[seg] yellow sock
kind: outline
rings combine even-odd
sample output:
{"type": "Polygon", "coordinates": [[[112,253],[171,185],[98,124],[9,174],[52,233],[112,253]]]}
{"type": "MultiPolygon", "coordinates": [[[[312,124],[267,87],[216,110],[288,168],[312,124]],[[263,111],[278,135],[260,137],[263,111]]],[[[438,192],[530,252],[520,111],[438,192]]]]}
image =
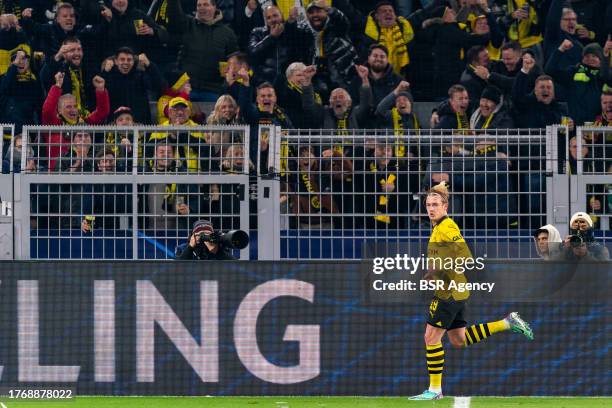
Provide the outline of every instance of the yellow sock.
{"type": "Polygon", "coordinates": [[[427,352],[426,350],[427,365],[430,379],[430,383],[429,390],[433,392],[441,392],[442,386],[442,375],[444,360],[444,350],[442,346],[442,342],[434,345],[426,345],[427,352]]]}
{"type": "Polygon", "coordinates": [[[499,332],[509,330],[510,327],[508,322],[505,320],[500,320],[493,322],[488,323],[475,325],[466,328],[465,335],[465,345],[468,346],[479,342],[483,340],[493,334],[499,332]]]}

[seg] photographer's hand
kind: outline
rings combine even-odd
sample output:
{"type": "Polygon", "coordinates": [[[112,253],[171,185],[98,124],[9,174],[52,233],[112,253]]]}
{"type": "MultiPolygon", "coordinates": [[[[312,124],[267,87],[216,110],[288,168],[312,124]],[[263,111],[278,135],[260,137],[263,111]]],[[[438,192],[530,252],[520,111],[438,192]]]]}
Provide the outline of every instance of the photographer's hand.
{"type": "Polygon", "coordinates": [[[192,234],[189,241],[188,246],[193,249],[195,248],[197,244],[197,240],[195,234],[192,234]]]}

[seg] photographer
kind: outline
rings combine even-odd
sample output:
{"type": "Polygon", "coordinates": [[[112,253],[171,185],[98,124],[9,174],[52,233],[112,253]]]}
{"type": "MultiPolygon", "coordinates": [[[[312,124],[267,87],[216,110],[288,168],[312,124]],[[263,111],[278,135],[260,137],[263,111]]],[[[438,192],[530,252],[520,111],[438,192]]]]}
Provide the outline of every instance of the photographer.
{"type": "Polygon", "coordinates": [[[609,253],[606,247],[596,242],[592,231],[593,223],[589,215],[583,212],[577,212],[572,217],[570,221],[570,234],[565,239],[563,243],[562,259],[568,261],[601,261],[609,259],[609,253]]]}
{"type": "Polygon", "coordinates": [[[216,235],[211,222],[206,220],[199,220],[194,223],[189,243],[178,248],[176,259],[181,260],[235,260],[236,258],[231,254],[230,249],[214,238],[216,235]]]}

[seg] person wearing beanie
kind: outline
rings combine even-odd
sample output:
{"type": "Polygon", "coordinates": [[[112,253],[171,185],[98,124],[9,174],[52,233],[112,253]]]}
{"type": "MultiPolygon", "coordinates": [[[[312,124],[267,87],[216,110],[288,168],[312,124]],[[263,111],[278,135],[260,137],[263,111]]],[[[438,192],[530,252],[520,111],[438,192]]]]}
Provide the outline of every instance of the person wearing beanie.
{"type": "MultiPolygon", "coordinates": [[[[134,131],[126,130],[107,131],[105,141],[106,145],[111,148],[116,158],[117,171],[131,171],[133,167],[132,153],[133,139],[134,131]]],[[[133,112],[131,108],[126,106],[120,106],[111,113],[109,123],[112,125],[120,127],[130,127],[136,124],[133,112]]],[[[139,132],[138,154],[138,158],[142,160],[143,152],[143,132],[139,132]]]]}
{"type": "Polygon", "coordinates": [[[395,137],[393,157],[400,159],[410,158],[414,159],[408,161],[408,171],[410,171],[409,182],[409,186],[417,186],[419,181],[418,171],[419,169],[418,156],[419,152],[417,147],[414,143],[409,148],[408,136],[414,136],[421,127],[418,119],[413,109],[413,97],[410,91],[410,84],[405,81],[401,81],[396,88],[379,103],[375,112],[378,123],[378,128],[393,129],[393,134],[395,137]]]}
{"type": "Polygon", "coordinates": [[[231,253],[229,249],[216,243],[211,242],[205,239],[214,235],[215,231],[212,222],[208,220],[197,220],[194,224],[187,244],[180,245],[177,249],[177,260],[232,260],[236,259],[231,253]]]}
{"type": "Polygon", "coordinates": [[[586,212],[575,212],[570,219],[570,235],[567,235],[563,241],[563,246],[564,250],[559,259],[569,261],[602,261],[609,260],[609,250],[603,245],[596,242],[593,233],[593,220],[586,212]]]}
{"type": "Polygon", "coordinates": [[[470,119],[470,128],[475,129],[509,129],[514,127],[514,121],[507,108],[504,102],[504,98],[501,92],[498,88],[491,86],[487,86],[483,91],[479,100],[479,107],[475,110],[470,119]]]}
{"type": "MultiPolygon", "coordinates": [[[[413,98],[410,90],[410,84],[405,81],[401,81],[396,88],[383,99],[377,106],[375,113],[378,120],[379,128],[393,129],[393,133],[396,137],[400,137],[410,135],[412,130],[416,130],[420,129],[420,124],[416,115],[413,110],[413,98]]],[[[398,140],[395,147],[395,157],[404,158],[409,155],[406,145],[398,140]]]]}
{"type": "Polygon", "coordinates": [[[611,76],[609,64],[610,51],[608,47],[605,53],[599,44],[595,43],[590,44],[583,48],[581,63],[563,69],[561,62],[562,55],[572,49],[575,45],[569,40],[564,40],[559,47],[552,54],[544,70],[559,84],[565,87],[568,103],[569,115],[579,127],[587,121],[593,121],[600,110],[600,96],[604,84],[610,80],[611,76]]]}

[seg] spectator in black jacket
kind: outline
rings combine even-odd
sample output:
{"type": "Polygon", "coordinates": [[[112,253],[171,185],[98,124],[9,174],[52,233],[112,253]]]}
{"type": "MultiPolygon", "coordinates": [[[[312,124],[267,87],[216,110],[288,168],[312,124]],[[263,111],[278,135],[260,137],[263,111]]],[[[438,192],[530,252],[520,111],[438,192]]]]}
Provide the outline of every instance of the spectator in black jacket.
{"type": "Polygon", "coordinates": [[[123,47],[118,49],[114,58],[107,59],[103,64],[103,71],[101,75],[106,81],[106,86],[109,92],[110,104],[110,110],[114,111],[123,106],[129,107],[136,122],[144,124],[153,124],[150,113],[149,100],[149,92],[153,99],[157,99],[165,84],[162,76],[156,65],[148,59],[145,54],[137,55],[129,47],[123,47]]]}
{"type": "Polygon", "coordinates": [[[303,129],[315,128],[320,126],[312,115],[312,112],[304,111],[302,99],[312,100],[322,109],[322,100],[320,95],[314,92],[311,82],[312,78],[316,72],[316,67],[312,65],[307,67],[302,62],[294,62],[287,67],[286,76],[287,79],[275,87],[278,95],[278,104],[284,108],[287,114],[296,128],[303,129]]]}
{"type": "Polygon", "coordinates": [[[575,124],[580,126],[586,121],[592,121],[599,111],[601,91],[604,85],[610,78],[609,62],[610,58],[609,50],[612,46],[611,40],[606,56],[597,42],[587,45],[583,50],[582,62],[572,67],[562,68],[559,63],[565,53],[573,48],[573,43],[565,39],[558,49],[553,52],[544,70],[551,75],[558,83],[564,86],[566,92],[570,117],[574,120],[575,124]]]}
{"type": "Polygon", "coordinates": [[[569,52],[565,53],[563,57],[558,63],[560,69],[575,65],[580,62],[583,47],[577,32],[577,14],[570,8],[564,8],[565,0],[552,0],[546,22],[546,28],[544,38],[544,60],[542,64],[544,66],[552,54],[561,44],[565,40],[571,41],[574,46],[569,52]]]}
{"type": "Polygon", "coordinates": [[[448,101],[442,104],[438,109],[437,114],[439,118],[439,122],[435,126],[436,129],[469,129],[469,95],[465,87],[461,85],[452,85],[448,91],[448,101]]]}
{"type": "Polygon", "coordinates": [[[265,26],[256,28],[251,33],[248,46],[250,61],[254,68],[254,85],[265,81],[275,83],[282,78],[289,64],[293,62],[301,62],[307,64],[311,62],[314,54],[314,45],[311,40],[311,34],[305,26],[297,24],[297,15],[298,11],[296,7],[292,8],[291,13],[287,21],[283,21],[282,14],[277,6],[269,6],[264,10],[265,26]]]}
{"type": "MultiPolygon", "coordinates": [[[[369,82],[373,97],[372,104],[375,108],[402,80],[402,77],[394,73],[392,67],[389,63],[388,56],[388,51],[386,47],[380,44],[372,44],[369,48],[366,67],[369,69],[369,82]]],[[[356,103],[359,103],[359,89],[361,86],[361,81],[353,81],[351,92],[351,96],[356,103]]],[[[366,127],[372,127],[374,121],[366,123],[366,127]]],[[[373,111],[370,116],[374,119],[373,111]]]]}
{"type": "Polygon", "coordinates": [[[66,38],[77,36],[81,28],[77,26],[75,10],[72,4],[68,3],[58,3],[54,21],[52,24],[42,24],[38,23],[32,18],[33,10],[32,8],[23,9],[21,22],[26,33],[32,38],[38,49],[44,53],[47,60],[55,56],[66,38]]]}
{"type": "Polygon", "coordinates": [[[23,125],[30,125],[39,123],[41,106],[44,100],[41,85],[36,76],[30,69],[30,56],[23,50],[18,50],[11,55],[12,62],[5,75],[1,77],[0,84],[0,122],[5,123],[14,123],[17,132],[20,132],[23,125]]]}
{"type": "Polygon", "coordinates": [[[2,14],[0,17],[0,75],[4,74],[11,63],[10,59],[10,55],[18,49],[23,49],[30,52],[30,46],[26,35],[19,25],[17,17],[12,14],[2,14]]]}
{"type": "Polygon", "coordinates": [[[250,79],[247,71],[243,68],[239,73],[239,78],[241,82],[237,84],[238,92],[238,104],[244,120],[250,127],[250,149],[249,156],[256,165],[258,147],[262,151],[260,169],[267,170],[267,153],[269,145],[269,141],[265,136],[259,141],[259,125],[276,125],[285,128],[294,128],[293,124],[282,108],[277,105],[277,98],[275,90],[272,84],[266,82],[258,86],[256,90],[256,104],[252,104],[252,89],[250,85],[250,79]]]}
{"type": "Polygon", "coordinates": [[[489,34],[472,34],[462,28],[462,26],[457,22],[455,12],[450,8],[446,8],[441,19],[432,19],[425,22],[427,26],[427,33],[432,39],[434,43],[433,49],[434,57],[434,95],[438,98],[445,94],[449,87],[459,82],[465,63],[462,59],[462,50],[469,48],[475,45],[485,45],[489,42],[490,38],[489,34]]]}
{"type": "Polygon", "coordinates": [[[338,9],[329,7],[325,0],[314,0],[307,6],[307,27],[311,30],[312,43],[315,48],[315,64],[317,68],[317,74],[313,81],[315,89],[325,100],[333,88],[341,87],[348,89],[348,81],[354,74],[354,68],[357,61],[357,53],[349,38],[349,22],[346,16],[338,9]]]}
{"type": "Polygon", "coordinates": [[[522,51],[519,42],[507,42],[501,48],[501,60],[491,62],[488,74],[484,76],[490,86],[492,85],[500,89],[504,95],[509,96],[511,92],[514,81],[514,79],[522,67],[522,51]]]}
{"type": "Polygon", "coordinates": [[[131,5],[128,0],[112,0],[112,8],[104,7],[101,13],[103,18],[101,24],[96,30],[100,39],[103,40],[104,48],[103,53],[104,57],[111,56],[119,47],[130,47],[136,54],[145,53],[155,60],[157,55],[163,51],[162,44],[168,43],[168,34],[165,28],[158,25],[144,12],[131,5]]]}
{"type": "Polygon", "coordinates": [[[482,45],[478,45],[471,48],[467,51],[466,58],[467,65],[461,76],[460,83],[465,87],[468,92],[470,103],[470,111],[475,110],[478,103],[478,100],[483,90],[487,85],[486,80],[480,77],[476,72],[479,69],[487,69],[490,61],[488,51],[486,47],[482,45]]]}
{"type": "MultiPolygon", "coordinates": [[[[401,81],[395,89],[391,92],[377,105],[376,114],[380,128],[394,129],[394,135],[404,135],[404,130],[416,129],[420,128],[418,120],[413,111],[413,99],[409,90],[410,84],[405,81],[401,81]]],[[[404,149],[400,152],[396,147],[395,157],[406,157],[404,149]]]]}
{"type": "Polygon", "coordinates": [[[555,99],[555,90],[553,80],[549,75],[542,75],[537,78],[535,82],[535,86],[532,90],[529,83],[529,77],[530,71],[535,67],[535,60],[527,53],[523,58],[523,66],[516,78],[512,93],[512,98],[516,109],[518,113],[517,118],[517,125],[521,128],[544,128],[549,125],[556,124],[560,124],[562,117],[567,115],[567,109],[555,99]]]}
{"type": "MultiPolygon", "coordinates": [[[[106,229],[105,236],[112,236],[121,228],[120,221],[120,217],[127,218],[131,210],[131,185],[121,184],[94,184],[91,188],[91,196],[87,199],[92,205],[88,208],[83,208],[83,213],[84,217],[81,222],[81,231],[84,233],[91,233],[98,229],[106,229]]],[[[95,167],[94,172],[102,174],[115,174],[118,169],[116,162],[116,157],[112,147],[108,146],[106,148],[100,149],[95,158],[95,167]]]]}
{"type": "Polygon", "coordinates": [[[514,127],[514,122],[503,100],[502,94],[500,90],[492,86],[488,86],[483,90],[479,100],[479,107],[475,110],[470,119],[470,129],[509,129],[514,127]]]}
{"type": "Polygon", "coordinates": [[[321,128],[328,129],[338,129],[337,134],[348,134],[348,129],[358,129],[364,127],[372,109],[372,94],[369,80],[367,67],[358,65],[356,69],[362,83],[360,91],[361,96],[359,105],[355,106],[353,103],[349,93],[343,88],[337,88],[332,91],[329,100],[329,105],[323,109],[316,106],[312,100],[308,101],[304,99],[303,104],[305,112],[314,114],[315,121],[321,128]]]}
{"type": "Polygon", "coordinates": [[[192,87],[190,97],[192,101],[200,101],[213,102],[217,100],[223,85],[223,80],[219,68],[219,62],[224,60],[229,55],[237,50],[237,37],[231,28],[222,23],[223,15],[217,8],[215,0],[197,0],[195,17],[188,16],[184,13],[179,0],[168,0],[169,31],[180,36],[182,47],[179,63],[180,68],[188,73],[192,87]]]}
{"type": "Polygon", "coordinates": [[[55,84],[55,74],[59,72],[64,72],[64,78],[62,88],[62,94],[69,93],[76,97],[78,111],[86,116],[86,111],[95,109],[95,93],[91,85],[93,77],[84,65],[84,52],[80,40],[74,37],[69,37],[64,40],[61,47],[53,57],[47,59],[40,73],[41,80],[44,89],[48,89],[55,84]]]}

